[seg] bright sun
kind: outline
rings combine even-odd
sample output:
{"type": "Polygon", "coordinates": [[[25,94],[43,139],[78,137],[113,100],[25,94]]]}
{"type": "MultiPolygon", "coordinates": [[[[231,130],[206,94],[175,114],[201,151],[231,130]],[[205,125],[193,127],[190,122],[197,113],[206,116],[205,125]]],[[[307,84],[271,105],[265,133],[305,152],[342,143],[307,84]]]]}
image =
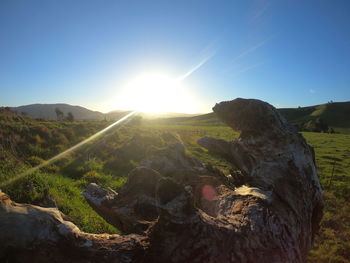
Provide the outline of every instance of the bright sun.
{"type": "Polygon", "coordinates": [[[151,73],[146,73],[142,74],[128,82],[123,88],[122,92],[118,94],[116,107],[119,109],[123,109],[134,110],[151,113],[178,112],[189,113],[193,113],[194,107],[191,94],[180,79],[161,73],[151,73]]]}

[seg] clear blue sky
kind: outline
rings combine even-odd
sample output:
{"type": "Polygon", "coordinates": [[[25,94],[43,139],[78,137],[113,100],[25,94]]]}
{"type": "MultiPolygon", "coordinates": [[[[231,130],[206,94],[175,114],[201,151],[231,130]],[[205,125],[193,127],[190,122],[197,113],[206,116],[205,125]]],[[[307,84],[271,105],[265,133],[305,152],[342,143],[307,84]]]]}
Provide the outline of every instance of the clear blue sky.
{"type": "Polygon", "coordinates": [[[196,111],[209,111],[215,102],[241,97],[262,99],[278,107],[293,107],[319,104],[329,101],[350,101],[350,1],[298,1],[294,0],[222,1],[215,0],[132,1],[84,0],[36,1],[0,0],[0,105],[15,106],[34,103],[69,103],[103,111],[112,110],[105,102],[117,94],[122,84],[128,79],[150,69],[159,70],[180,76],[186,73],[201,62],[207,61],[184,80],[201,105],[196,111]]]}

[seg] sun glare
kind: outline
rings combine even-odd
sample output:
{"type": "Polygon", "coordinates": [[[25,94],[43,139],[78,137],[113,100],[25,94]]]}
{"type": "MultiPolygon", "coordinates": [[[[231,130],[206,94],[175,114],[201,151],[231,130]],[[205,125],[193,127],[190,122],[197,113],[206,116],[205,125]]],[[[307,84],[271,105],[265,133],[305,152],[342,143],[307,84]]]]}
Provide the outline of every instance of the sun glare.
{"type": "Polygon", "coordinates": [[[172,77],[166,74],[157,72],[155,73],[148,73],[142,74],[126,83],[121,92],[117,97],[115,108],[122,109],[133,110],[150,113],[180,112],[187,113],[193,113],[194,109],[190,93],[180,78],[172,77]]]}

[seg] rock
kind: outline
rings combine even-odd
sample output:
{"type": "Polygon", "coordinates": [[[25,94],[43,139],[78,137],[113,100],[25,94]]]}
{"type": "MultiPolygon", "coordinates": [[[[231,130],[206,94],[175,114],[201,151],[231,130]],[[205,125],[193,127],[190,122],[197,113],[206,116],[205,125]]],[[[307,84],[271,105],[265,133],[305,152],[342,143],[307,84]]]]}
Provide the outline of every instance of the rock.
{"type": "MultiPolygon", "coordinates": [[[[213,109],[220,119],[234,129],[240,131],[240,136],[236,141],[228,142],[207,137],[198,141],[202,146],[232,162],[239,169],[226,176],[212,166],[206,166],[197,160],[187,155],[181,142],[177,142],[164,149],[153,151],[151,156],[131,172],[124,187],[117,193],[109,189],[104,189],[95,184],[90,184],[83,194],[91,206],[109,222],[128,235],[110,237],[83,233],[72,224],[60,218],[57,209],[49,210],[32,206],[28,207],[32,214],[37,211],[32,217],[33,223],[23,226],[16,236],[23,232],[31,242],[36,239],[40,232],[32,230],[42,212],[45,216],[43,220],[51,227],[44,227],[41,243],[33,243],[32,247],[36,248],[36,259],[41,258],[38,248],[52,243],[55,248],[63,236],[67,239],[61,243],[69,246],[71,251],[86,251],[93,263],[101,254],[113,262],[274,262],[306,262],[306,256],[312,245],[322,214],[321,188],[319,183],[313,156],[313,151],[301,135],[297,133],[271,105],[258,100],[237,99],[232,101],[219,103],[213,109]],[[103,251],[96,249],[103,241],[106,247],[103,251]]],[[[18,211],[13,213],[7,208],[0,211],[0,226],[4,221],[6,227],[1,230],[16,228],[14,221],[3,220],[8,216],[21,217],[18,211]]],[[[12,245],[21,244],[20,240],[14,240],[12,245]]],[[[5,239],[0,240],[4,242],[11,237],[9,233],[5,239]]],[[[28,250],[28,242],[21,246],[28,250]]],[[[85,254],[79,253],[83,263],[85,254]]]]}

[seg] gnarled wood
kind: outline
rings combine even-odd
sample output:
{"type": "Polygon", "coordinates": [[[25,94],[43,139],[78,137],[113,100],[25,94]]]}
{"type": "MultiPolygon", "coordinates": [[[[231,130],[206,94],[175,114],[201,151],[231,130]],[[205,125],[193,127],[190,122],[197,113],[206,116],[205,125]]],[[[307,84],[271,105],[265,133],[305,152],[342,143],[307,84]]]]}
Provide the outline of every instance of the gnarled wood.
{"type": "Polygon", "coordinates": [[[83,232],[71,222],[65,220],[61,212],[56,208],[43,208],[38,206],[14,203],[6,194],[0,192],[0,262],[77,262],[135,262],[140,261],[143,257],[145,248],[148,244],[147,237],[138,235],[124,235],[126,236],[103,234],[97,235],[83,232]]]}

